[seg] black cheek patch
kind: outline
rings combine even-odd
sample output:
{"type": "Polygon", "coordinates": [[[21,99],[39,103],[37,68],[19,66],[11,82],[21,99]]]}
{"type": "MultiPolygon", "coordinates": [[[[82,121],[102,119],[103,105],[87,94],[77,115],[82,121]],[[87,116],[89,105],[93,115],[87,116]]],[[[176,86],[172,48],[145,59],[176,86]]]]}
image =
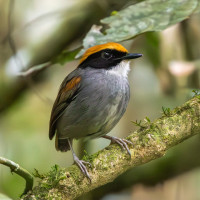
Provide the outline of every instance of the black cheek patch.
{"type": "Polygon", "coordinates": [[[81,63],[78,67],[83,68],[89,67],[102,69],[103,68],[107,69],[112,68],[117,65],[117,64],[121,62],[121,58],[127,54],[126,52],[117,51],[117,50],[106,49],[101,51],[100,51],[89,56],[86,60],[81,63]],[[112,54],[112,56],[111,58],[107,60],[103,58],[102,58],[101,54],[104,52],[107,52],[112,54]]]}

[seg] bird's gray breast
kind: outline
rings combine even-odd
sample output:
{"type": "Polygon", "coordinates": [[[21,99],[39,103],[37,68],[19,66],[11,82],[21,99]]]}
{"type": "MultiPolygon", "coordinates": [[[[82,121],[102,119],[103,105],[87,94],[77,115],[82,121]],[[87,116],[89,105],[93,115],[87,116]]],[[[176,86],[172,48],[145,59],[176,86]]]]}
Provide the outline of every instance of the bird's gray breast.
{"type": "Polygon", "coordinates": [[[130,95],[128,82],[126,77],[108,73],[104,70],[100,71],[94,69],[82,74],[82,79],[81,86],[78,93],[74,99],[69,105],[66,109],[64,113],[58,121],[58,132],[59,138],[77,138],[89,136],[93,137],[97,137],[108,133],[116,124],[120,119],[124,113],[126,109],[129,99],[129,95],[130,95]]]}

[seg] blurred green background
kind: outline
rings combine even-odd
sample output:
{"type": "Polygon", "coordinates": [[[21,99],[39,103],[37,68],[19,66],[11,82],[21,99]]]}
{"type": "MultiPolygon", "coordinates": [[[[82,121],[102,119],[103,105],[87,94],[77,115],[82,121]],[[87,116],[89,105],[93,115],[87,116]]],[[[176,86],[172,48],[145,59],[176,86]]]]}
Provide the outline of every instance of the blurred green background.
{"type": "MultiPolygon", "coordinates": [[[[82,41],[92,24],[98,24],[100,19],[109,15],[114,10],[120,10],[135,1],[85,1],[77,0],[73,1],[59,0],[55,1],[51,0],[29,0],[6,1],[0,0],[0,133],[0,156],[7,158],[19,164],[30,172],[34,172],[34,168],[45,174],[55,163],[63,167],[69,166],[73,162],[71,152],[64,153],[56,152],[53,141],[48,140],[48,126],[51,109],[59,87],[64,77],[78,65],[79,61],[75,60],[62,65],[55,64],[32,77],[18,77],[18,73],[38,64],[45,62],[56,55],[63,49],[71,50],[80,47],[82,41]],[[12,45],[14,39],[14,49],[12,45]],[[13,56],[16,51],[17,56],[13,56]]],[[[180,105],[193,96],[192,89],[199,89],[200,83],[200,14],[195,14],[186,20],[161,32],[151,32],[145,33],[131,40],[122,43],[130,52],[141,53],[145,56],[133,62],[129,77],[131,92],[131,98],[126,113],[118,124],[109,134],[120,137],[124,137],[137,128],[131,121],[141,120],[147,116],[152,120],[160,116],[162,111],[162,106],[172,108],[180,105]]],[[[81,199],[124,200],[156,200],[160,199],[173,200],[200,200],[200,136],[198,135],[169,150],[164,157],[133,169],[122,175],[113,182],[79,198],[81,199]]],[[[14,199],[18,199],[24,188],[24,180],[20,177],[10,173],[10,169],[0,164],[0,192],[14,199]]],[[[84,148],[91,154],[107,146],[109,142],[103,139],[96,139],[88,142],[76,141],[74,146],[77,153],[82,157],[84,148]]]]}

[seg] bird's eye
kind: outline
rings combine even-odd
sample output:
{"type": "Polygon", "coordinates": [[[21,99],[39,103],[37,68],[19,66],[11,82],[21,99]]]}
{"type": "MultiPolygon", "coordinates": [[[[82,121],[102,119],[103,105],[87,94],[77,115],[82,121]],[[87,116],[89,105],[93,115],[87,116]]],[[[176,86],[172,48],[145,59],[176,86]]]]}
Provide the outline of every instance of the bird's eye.
{"type": "Polygon", "coordinates": [[[111,58],[112,56],[112,54],[108,52],[102,52],[101,56],[102,58],[107,60],[111,58]]]}

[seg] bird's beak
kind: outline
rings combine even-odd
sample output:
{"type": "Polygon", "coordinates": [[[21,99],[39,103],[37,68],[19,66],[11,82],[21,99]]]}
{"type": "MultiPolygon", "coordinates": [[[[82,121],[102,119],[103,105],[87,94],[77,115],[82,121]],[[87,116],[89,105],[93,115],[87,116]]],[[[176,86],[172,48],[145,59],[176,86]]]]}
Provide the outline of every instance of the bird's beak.
{"type": "Polygon", "coordinates": [[[137,53],[128,53],[124,56],[119,58],[113,59],[116,60],[124,60],[135,59],[140,57],[144,55],[137,53]]]}
{"type": "Polygon", "coordinates": [[[128,53],[128,54],[120,59],[124,60],[135,59],[140,57],[144,55],[137,53],[128,53]]]}

